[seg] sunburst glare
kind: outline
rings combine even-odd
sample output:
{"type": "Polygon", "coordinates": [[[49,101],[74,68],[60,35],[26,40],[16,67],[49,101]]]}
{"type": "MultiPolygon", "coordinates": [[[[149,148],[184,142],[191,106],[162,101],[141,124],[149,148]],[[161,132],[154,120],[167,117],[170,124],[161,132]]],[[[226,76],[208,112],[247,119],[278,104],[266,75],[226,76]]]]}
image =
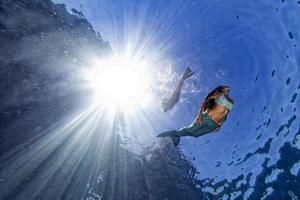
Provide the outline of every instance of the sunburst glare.
{"type": "Polygon", "coordinates": [[[112,109],[120,109],[127,112],[133,111],[137,107],[147,107],[151,99],[150,87],[152,83],[152,78],[149,63],[145,60],[139,60],[139,61],[122,56],[115,56],[107,58],[96,59],[93,66],[89,68],[86,72],[85,77],[89,83],[89,87],[93,89],[94,97],[93,103],[97,105],[105,105],[112,109]]]}

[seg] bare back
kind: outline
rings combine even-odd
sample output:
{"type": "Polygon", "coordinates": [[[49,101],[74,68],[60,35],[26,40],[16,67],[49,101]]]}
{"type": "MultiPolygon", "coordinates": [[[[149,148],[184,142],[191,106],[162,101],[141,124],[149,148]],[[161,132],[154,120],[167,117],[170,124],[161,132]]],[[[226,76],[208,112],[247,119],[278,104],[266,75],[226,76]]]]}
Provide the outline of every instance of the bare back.
{"type": "MultiPolygon", "coordinates": [[[[208,114],[217,124],[221,125],[226,119],[229,112],[229,109],[222,105],[216,104],[215,104],[209,109],[208,110],[208,114]]],[[[232,103],[233,103],[233,100],[227,95],[225,95],[223,94],[226,99],[227,100],[232,103]]],[[[221,95],[220,93],[217,98],[221,95]]]]}
{"type": "Polygon", "coordinates": [[[215,103],[215,100],[221,96],[219,95],[224,95],[224,96],[228,101],[233,103],[233,100],[227,95],[225,95],[222,93],[216,93],[212,95],[207,97],[203,104],[202,103],[201,109],[197,118],[197,122],[198,121],[200,117],[201,120],[201,116],[203,111],[207,111],[207,113],[213,120],[215,122],[220,125],[225,121],[229,112],[229,109],[222,105],[215,103]]]}
{"type": "Polygon", "coordinates": [[[215,122],[220,125],[225,121],[229,112],[229,110],[223,106],[219,105],[215,105],[212,109],[208,110],[208,114],[213,120],[215,122]]]}

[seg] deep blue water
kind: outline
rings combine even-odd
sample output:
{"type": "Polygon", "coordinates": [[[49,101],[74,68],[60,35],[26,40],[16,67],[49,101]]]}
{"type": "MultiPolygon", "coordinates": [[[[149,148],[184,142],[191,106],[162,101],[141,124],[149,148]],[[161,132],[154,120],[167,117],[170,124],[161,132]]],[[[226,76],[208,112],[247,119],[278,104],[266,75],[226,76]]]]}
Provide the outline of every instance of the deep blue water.
{"type": "MultiPolygon", "coordinates": [[[[81,11],[94,27],[110,45],[113,52],[122,53],[131,42],[133,51],[139,52],[141,57],[148,59],[156,65],[154,69],[163,74],[170,62],[172,77],[166,80],[157,80],[157,84],[163,84],[163,89],[154,91],[157,104],[136,117],[147,123],[138,126],[139,120],[127,125],[130,136],[123,145],[136,155],[143,154],[143,148],[160,148],[156,136],[159,132],[179,128],[192,122],[198,111],[201,102],[208,93],[218,85],[226,84],[231,86],[231,95],[235,102],[234,108],[219,132],[210,134],[197,138],[183,138],[178,148],[191,162],[197,170],[196,178],[200,181],[198,187],[207,199],[300,199],[300,121],[299,117],[300,101],[300,47],[299,39],[300,33],[300,3],[295,0],[269,1],[185,1],[181,0],[169,1],[141,1],[131,0],[127,1],[95,0],[58,0],[57,3],[65,3],[68,9],[75,8],[81,11]],[[159,97],[167,94],[176,84],[180,75],[188,65],[197,73],[187,81],[183,89],[180,102],[169,112],[163,114],[160,109],[159,97]]],[[[94,194],[89,199],[101,199],[94,194]]]]}

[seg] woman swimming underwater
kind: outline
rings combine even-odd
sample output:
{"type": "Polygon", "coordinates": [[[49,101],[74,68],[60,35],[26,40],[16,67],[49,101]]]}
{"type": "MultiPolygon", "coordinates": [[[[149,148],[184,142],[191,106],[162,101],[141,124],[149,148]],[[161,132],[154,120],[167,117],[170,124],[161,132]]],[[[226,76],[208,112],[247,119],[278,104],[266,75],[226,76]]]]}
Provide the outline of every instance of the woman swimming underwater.
{"type": "Polygon", "coordinates": [[[201,105],[201,108],[199,112],[197,117],[192,124],[187,127],[181,128],[181,129],[164,132],[158,135],[158,137],[171,137],[175,147],[180,143],[180,137],[185,136],[189,136],[198,137],[206,134],[211,132],[215,132],[219,131],[221,126],[226,119],[228,114],[233,107],[234,102],[229,96],[230,89],[229,86],[222,85],[217,87],[211,92],[207,96],[204,101],[201,105]]]}

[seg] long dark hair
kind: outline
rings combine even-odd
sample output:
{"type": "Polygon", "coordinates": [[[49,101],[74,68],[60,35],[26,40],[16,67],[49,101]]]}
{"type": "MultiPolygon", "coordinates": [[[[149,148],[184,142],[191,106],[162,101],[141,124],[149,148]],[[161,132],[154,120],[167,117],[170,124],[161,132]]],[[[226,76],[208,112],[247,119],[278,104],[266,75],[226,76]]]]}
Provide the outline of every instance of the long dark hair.
{"type": "Polygon", "coordinates": [[[205,99],[206,99],[211,96],[217,93],[222,93],[223,91],[224,90],[230,87],[226,85],[221,85],[217,87],[215,89],[209,93],[205,99]]]}

